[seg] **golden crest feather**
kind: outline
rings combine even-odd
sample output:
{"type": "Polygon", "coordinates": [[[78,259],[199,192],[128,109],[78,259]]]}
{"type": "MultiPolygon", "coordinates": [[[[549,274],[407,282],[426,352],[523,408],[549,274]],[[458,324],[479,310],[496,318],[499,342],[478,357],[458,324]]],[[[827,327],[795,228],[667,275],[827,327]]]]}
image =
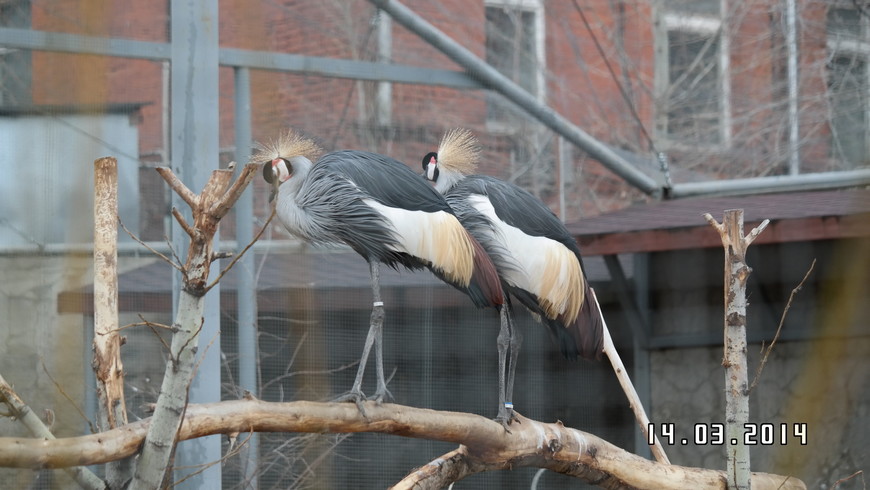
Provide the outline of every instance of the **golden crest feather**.
{"type": "Polygon", "coordinates": [[[439,166],[446,170],[452,170],[467,175],[474,173],[480,158],[481,148],[477,139],[470,130],[463,128],[455,128],[447,131],[444,135],[438,147],[438,162],[439,166]]]}
{"type": "Polygon", "coordinates": [[[268,162],[276,158],[282,158],[289,159],[298,156],[303,156],[314,162],[323,151],[313,140],[302,135],[292,129],[288,129],[285,133],[281,134],[278,138],[273,140],[266,144],[257,144],[258,151],[251,158],[251,162],[258,163],[268,162]]]}

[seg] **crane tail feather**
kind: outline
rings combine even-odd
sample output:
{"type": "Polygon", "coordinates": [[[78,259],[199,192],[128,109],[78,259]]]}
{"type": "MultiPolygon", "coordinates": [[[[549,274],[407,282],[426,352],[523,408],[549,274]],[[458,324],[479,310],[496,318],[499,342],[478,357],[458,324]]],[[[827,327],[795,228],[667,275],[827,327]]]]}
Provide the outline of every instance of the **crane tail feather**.
{"type": "Polygon", "coordinates": [[[588,282],[584,281],[584,301],[575,321],[569,327],[570,332],[574,340],[580,356],[586,359],[600,359],[603,351],[603,328],[602,318],[599,306],[594,296],[591,292],[588,282]]]}
{"type": "Polygon", "coordinates": [[[504,304],[505,300],[505,296],[497,270],[491,259],[480,243],[469,234],[467,235],[472,244],[474,252],[474,269],[470,286],[479,288],[483,296],[487,302],[486,306],[500,306],[504,304]]]}
{"type": "Polygon", "coordinates": [[[501,306],[504,302],[504,294],[496,267],[482,246],[459,222],[453,215],[446,215],[433,222],[435,242],[429,247],[416,251],[421,257],[430,257],[430,268],[438,277],[469,296],[477,307],[501,306]]]}

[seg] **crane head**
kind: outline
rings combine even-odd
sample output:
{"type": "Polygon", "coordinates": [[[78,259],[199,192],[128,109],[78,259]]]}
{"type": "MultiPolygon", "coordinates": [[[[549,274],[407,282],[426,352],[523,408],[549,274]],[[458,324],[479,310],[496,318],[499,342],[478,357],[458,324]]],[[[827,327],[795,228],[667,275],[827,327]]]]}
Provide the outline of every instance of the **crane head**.
{"type": "Polygon", "coordinates": [[[426,179],[433,182],[437,182],[439,174],[438,163],[438,154],[435,152],[429,152],[424,156],[422,161],[423,175],[426,179]]]}
{"type": "Polygon", "coordinates": [[[288,180],[291,176],[292,170],[292,166],[286,159],[279,157],[263,164],[263,176],[266,181],[272,185],[272,191],[269,198],[270,203],[274,199],[277,194],[278,188],[280,184],[288,180]]]}

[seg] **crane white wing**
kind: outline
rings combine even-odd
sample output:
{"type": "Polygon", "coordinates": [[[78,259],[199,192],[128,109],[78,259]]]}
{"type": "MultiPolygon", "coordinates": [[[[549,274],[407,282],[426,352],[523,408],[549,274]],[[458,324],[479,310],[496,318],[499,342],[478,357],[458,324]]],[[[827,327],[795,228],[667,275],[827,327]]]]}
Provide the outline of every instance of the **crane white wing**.
{"type": "Polygon", "coordinates": [[[503,241],[504,248],[518,267],[501,271],[503,278],[510,284],[531,292],[538,297],[542,307],[550,318],[565,314],[567,323],[571,323],[576,316],[583,298],[583,277],[579,262],[573,252],[561,243],[546,237],[528,235],[518,228],[508,224],[500,219],[488,197],[481,195],[470,195],[468,199],[473,207],[490,219],[497,231],[497,237],[503,241]]]}

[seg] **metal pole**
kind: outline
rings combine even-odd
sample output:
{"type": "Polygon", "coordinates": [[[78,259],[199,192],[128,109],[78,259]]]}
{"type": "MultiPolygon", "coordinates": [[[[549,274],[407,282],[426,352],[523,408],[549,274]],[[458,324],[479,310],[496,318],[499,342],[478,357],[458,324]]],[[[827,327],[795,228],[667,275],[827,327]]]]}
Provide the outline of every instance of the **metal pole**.
{"type": "MultiPolygon", "coordinates": [[[[383,63],[389,63],[392,58],[392,23],[390,17],[382,11],[378,11],[377,16],[378,21],[377,30],[378,62],[383,63]]],[[[376,113],[378,124],[387,126],[391,124],[392,116],[392,84],[387,81],[378,82],[377,89],[377,102],[376,113]]]]}
{"type": "Polygon", "coordinates": [[[780,176],[762,177],[690,183],[679,183],[673,185],[671,197],[676,198],[683,198],[697,196],[724,195],[744,195],[774,192],[789,192],[844,188],[870,184],[870,170],[866,169],[856,170],[780,176]]]}
{"type": "Polygon", "coordinates": [[[788,159],[789,175],[797,175],[800,171],[798,102],[799,91],[798,82],[798,53],[796,29],[796,9],[795,0],[786,0],[786,30],[785,34],[787,51],[787,74],[788,96],[788,118],[789,134],[788,159]]]}
{"type": "MultiPolygon", "coordinates": [[[[657,420],[656,414],[652,412],[651,385],[651,365],[648,339],[651,334],[650,294],[649,253],[636,253],[633,258],[634,298],[641,321],[640,326],[646,335],[642,338],[633,335],[634,364],[633,371],[635,384],[640,400],[645,406],[650,407],[652,420],[657,420]]],[[[652,454],[649,446],[641,430],[635,429],[635,442],[636,454],[649,459],[652,454]]]]}
{"type": "MultiPolygon", "coordinates": [[[[239,374],[239,383],[241,388],[259,398],[258,371],[258,343],[255,262],[252,249],[236,263],[236,271],[238,275],[237,298],[239,374]]],[[[251,94],[249,69],[240,67],[235,69],[235,159],[239,170],[249,159],[252,140],[251,131],[251,94]]],[[[236,203],[236,234],[237,248],[236,253],[240,253],[253,238],[253,186],[249,186],[236,203]]],[[[251,433],[247,440],[247,446],[243,454],[243,476],[247,488],[257,489],[259,441],[257,433],[251,433]]]]}
{"type": "MultiPolygon", "coordinates": [[[[213,0],[170,1],[171,39],[171,164],[174,172],[195,192],[200,192],[219,162],[218,63],[218,0],[213,0]]],[[[189,391],[189,399],[192,404],[220,401],[220,285],[208,292],[205,298],[204,321],[200,335],[201,343],[199,350],[203,357],[189,391]]],[[[178,443],[176,467],[185,469],[176,471],[178,479],[188,478],[176,487],[183,489],[221,488],[221,465],[205,466],[221,459],[220,436],[210,436],[178,443]]],[[[173,220],[173,243],[179,254],[187,250],[185,234],[173,220]]],[[[176,209],[189,211],[189,207],[173,193],[173,203],[176,209]]],[[[216,277],[220,272],[220,261],[214,261],[209,276],[216,277]]],[[[219,244],[217,235],[214,241],[214,250],[218,252],[219,244]]]]}
{"type": "Polygon", "coordinates": [[[563,137],[558,137],[558,163],[559,177],[558,190],[559,212],[559,217],[562,222],[566,222],[566,215],[565,182],[567,174],[566,167],[572,163],[570,153],[570,148],[563,137]]]}
{"type": "Polygon", "coordinates": [[[368,0],[373,4],[391,15],[393,19],[423,39],[464,68],[473,77],[478,79],[488,88],[498,92],[523,109],[543,124],[586,152],[632,185],[648,194],[657,196],[662,192],[662,186],[650,177],[643,173],[608,146],[594,138],[546,105],[468,50],[408,8],[394,0],[368,0]]]}

